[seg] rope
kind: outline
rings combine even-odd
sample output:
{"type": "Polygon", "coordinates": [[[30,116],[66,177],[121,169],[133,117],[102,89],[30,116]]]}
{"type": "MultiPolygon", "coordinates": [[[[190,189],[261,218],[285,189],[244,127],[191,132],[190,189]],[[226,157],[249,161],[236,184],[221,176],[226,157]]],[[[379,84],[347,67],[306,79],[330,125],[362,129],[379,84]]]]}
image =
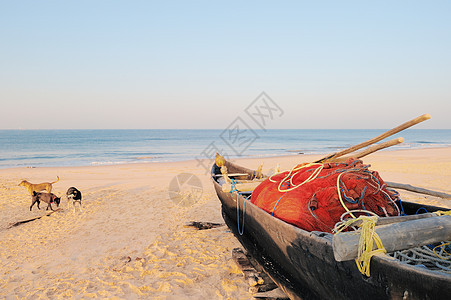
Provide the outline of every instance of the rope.
{"type": "MultiPolygon", "coordinates": [[[[308,163],[297,167],[293,167],[283,179],[279,182],[278,189],[279,192],[286,192],[291,191],[307,183],[312,181],[317,178],[319,174],[324,167],[324,165],[320,163],[308,163]],[[293,179],[296,175],[300,173],[299,171],[302,169],[307,168],[312,166],[318,166],[308,178],[301,183],[297,185],[293,185],[293,179]],[[286,189],[282,189],[282,185],[286,182],[288,182],[290,187],[286,189]]],[[[278,182],[272,179],[272,177],[277,174],[275,174],[269,177],[269,181],[274,182],[272,183],[276,183],[278,182]]]]}
{"type": "Polygon", "coordinates": [[[242,214],[242,225],[240,229],[240,217],[239,210],[240,212],[239,203],[239,193],[237,193],[237,221],[238,233],[242,236],[244,232],[245,218],[245,207],[246,201],[252,196],[248,196],[247,198],[244,198],[242,214]]]}
{"type": "Polygon", "coordinates": [[[272,211],[272,216],[274,216],[274,213],[277,206],[279,202],[286,193],[286,191],[277,201],[272,211]]]}
{"type": "MultiPolygon", "coordinates": [[[[435,245],[437,246],[429,245],[425,245],[423,246],[395,252],[388,254],[403,263],[420,267],[435,271],[443,272],[451,275],[451,253],[450,241],[446,241],[435,245]]],[[[437,211],[433,212],[439,216],[446,215],[451,215],[451,211],[437,211]]],[[[416,211],[418,213],[423,210],[426,212],[428,210],[422,207],[416,211]]]]}
{"type": "MultiPolygon", "coordinates": [[[[339,226],[340,226],[347,221],[345,218],[345,216],[351,213],[364,213],[370,216],[370,215],[378,217],[379,216],[375,213],[374,212],[362,209],[354,209],[356,210],[351,210],[348,212],[343,213],[340,217],[340,222],[337,222],[334,227],[332,231],[333,232],[335,233],[339,231],[338,230],[339,226]]],[[[355,230],[357,230],[357,228],[350,226],[351,227],[355,230]]]]}
{"type": "Polygon", "coordinates": [[[337,190],[339,198],[339,200],[342,206],[345,210],[345,211],[349,213],[351,217],[355,219],[356,217],[355,215],[350,212],[350,211],[346,206],[343,201],[342,196],[340,185],[340,179],[343,174],[348,173],[347,171],[340,173],[338,177],[337,178],[337,190]]]}
{"type": "Polygon", "coordinates": [[[251,196],[246,197],[243,204],[242,221],[242,225],[240,229],[240,212],[239,201],[239,197],[241,194],[236,188],[236,183],[235,179],[232,179],[231,190],[229,191],[232,195],[234,191],[235,192],[237,193],[236,205],[237,209],[237,223],[238,233],[241,235],[243,235],[244,231],[245,217],[245,206],[246,202],[251,196]]]}
{"type": "Polygon", "coordinates": [[[446,252],[446,245],[447,246],[451,244],[450,242],[445,242],[447,243],[443,243],[437,246],[432,249],[433,253],[439,258],[444,260],[448,260],[451,259],[451,252],[450,254],[447,250],[446,252]],[[440,250],[440,254],[437,253],[436,250],[438,247],[440,250]],[[444,253],[446,253],[446,256],[442,256],[444,251],[444,253]]]}
{"type": "MultiPolygon", "coordinates": [[[[402,209],[401,211],[396,204],[396,203],[385,191],[381,189],[382,194],[393,204],[393,207],[395,207],[397,211],[397,215],[399,216],[403,214],[404,213],[402,209]]],[[[386,212],[385,210],[385,212],[386,216],[389,217],[389,216],[386,212]]]]}
{"type": "Polygon", "coordinates": [[[447,211],[435,211],[434,213],[438,216],[442,216],[447,215],[451,216],[451,210],[447,211]]]}
{"type": "MultiPolygon", "coordinates": [[[[273,210],[272,211],[272,216],[274,216],[275,210],[279,202],[283,197],[284,196],[285,196],[287,192],[285,192],[278,200],[274,206],[273,210]]],[[[287,183],[288,184],[288,188],[290,187],[290,183],[288,181],[287,183]]]]}
{"type": "Polygon", "coordinates": [[[359,242],[358,252],[358,256],[355,260],[358,268],[360,272],[368,277],[370,276],[370,265],[371,259],[374,255],[381,254],[385,254],[386,252],[385,248],[383,247],[381,239],[375,231],[375,224],[378,218],[377,216],[361,216],[356,219],[350,219],[341,224],[337,228],[337,233],[342,231],[354,223],[358,221],[362,222],[359,226],[361,232],[359,242]],[[374,241],[376,243],[377,249],[373,250],[374,241]]]}
{"type": "Polygon", "coordinates": [[[449,246],[450,242],[449,241],[436,246],[432,249],[428,246],[423,246],[405,250],[395,252],[388,254],[403,263],[420,267],[435,271],[443,272],[451,275],[451,254],[446,250],[449,246]]]}
{"type": "Polygon", "coordinates": [[[423,212],[428,213],[428,211],[425,207],[421,207],[415,212],[415,214],[419,214],[421,211],[425,211],[423,212]]]}

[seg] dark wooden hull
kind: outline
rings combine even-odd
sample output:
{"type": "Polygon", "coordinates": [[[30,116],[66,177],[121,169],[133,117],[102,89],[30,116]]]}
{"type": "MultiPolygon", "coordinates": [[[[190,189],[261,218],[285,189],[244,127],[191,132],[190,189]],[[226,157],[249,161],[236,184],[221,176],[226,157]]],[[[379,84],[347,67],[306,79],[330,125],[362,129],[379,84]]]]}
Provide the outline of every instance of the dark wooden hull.
{"type": "MultiPolygon", "coordinates": [[[[222,205],[222,215],[228,226],[246,249],[264,268],[271,277],[286,293],[291,299],[445,299],[451,295],[451,275],[441,273],[404,264],[386,255],[373,257],[370,268],[372,276],[366,277],[359,272],[354,261],[337,262],[334,258],[332,247],[332,235],[324,232],[309,232],[293,226],[270,215],[250,202],[246,200],[244,219],[243,212],[244,196],[223,192],[220,186],[213,175],[213,183],[222,205]],[[240,236],[237,224],[237,199],[239,204],[240,227],[244,223],[244,232],[240,236]]],[[[227,162],[227,166],[230,173],[249,173],[249,180],[255,175],[254,171],[227,162]]],[[[407,214],[416,212],[420,206],[416,204],[403,202],[404,209],[407,214]]],[[[431,212],[440,208],[422,205],[431,212]]]]}

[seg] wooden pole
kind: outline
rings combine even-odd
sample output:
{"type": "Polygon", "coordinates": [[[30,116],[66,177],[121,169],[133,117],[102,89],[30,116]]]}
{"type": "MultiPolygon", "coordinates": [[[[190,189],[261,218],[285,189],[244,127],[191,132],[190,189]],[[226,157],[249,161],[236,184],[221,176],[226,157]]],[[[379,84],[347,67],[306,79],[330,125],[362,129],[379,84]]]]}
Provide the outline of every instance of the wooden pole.
{"type": "MultiPolygon", "coordinates": [[[[262,180],[253,180],[255,181],[250,181],[242,183],[237,183],[236,182],[235,187],[238,192],[252,192],[256,187],[262,183],[262,180]]],[[[231,183],[226,183],[222,185],[222,188],[223,192],[230,192],[232,189],[233,188],[231,183]]]]}
{"type": "Polygon", "coordinates": [[[369,140],[343,150],[333,154],[327,156],[315,162],[321,162],[342,156],[358,150],[365,147],[378,142],[382,140],[399,132],[419,123],[431,118],[430,114],[425,114],[418,117],[400,125],[376,137],[369,140]]]}
{"type": "Polygon", "coordinates": [[[364,150],[353,155],[339,157],[337,158],[327,159],[323,162],[340,162],[345,161],[352,156],[353,157],[357,158],[361,158],[377,151],[383,149],[402,143],[405,140],[401,137],[383,143],[374,145],[364,150]]]}
{"type": "Polygon", "coordinates": [[[404,184],[392,182],[386,182],[387,186],[393,188],[402,189],[414,192],[433,196],[438,197],[445,199],[451,200],[451,194],[449,194],[442,192],[434,191],[418,187],[413,186],[408,184],[404,184]]]}
{"type": "MultiPolygon", "coordinates": [[[[422,213],[424,214],[408,215],[402,216],[384,217],[380,217],[377,219],[376,226],[381,226],[390,224],[403,222],[421,219],[429,218],[433,217],[437,217],[438,215],[434,213],[422,213]]],[[[362,223],[358,221],[357,221],[352,225],[358,226],[362,223]]]]}

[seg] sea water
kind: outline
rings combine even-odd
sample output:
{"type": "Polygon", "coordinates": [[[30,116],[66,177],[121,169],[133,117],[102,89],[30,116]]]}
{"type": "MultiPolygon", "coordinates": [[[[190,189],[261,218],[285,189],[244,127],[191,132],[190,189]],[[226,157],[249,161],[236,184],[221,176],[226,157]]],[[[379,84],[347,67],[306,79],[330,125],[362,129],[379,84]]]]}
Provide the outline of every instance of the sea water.
{"type": "MultiPolygon", "coordinates": [[[[335,129],[317,129],[249,130],[241,134],[220,130],[153,130],[0,130],[0,168],[22,167],[81,166],[149,162],[167,162],[198,159],[211,159],[217,150],[228,157],[256,157],[298,154],[326,154],[335,152],[370,139],[386,131],[386,129],[357,130],[335,129]]],[[[403,136],[406,142],[389,149],[410,149],[430,147],[451,147],[451,130],[409,129],[387,139],[403,136]]]]}

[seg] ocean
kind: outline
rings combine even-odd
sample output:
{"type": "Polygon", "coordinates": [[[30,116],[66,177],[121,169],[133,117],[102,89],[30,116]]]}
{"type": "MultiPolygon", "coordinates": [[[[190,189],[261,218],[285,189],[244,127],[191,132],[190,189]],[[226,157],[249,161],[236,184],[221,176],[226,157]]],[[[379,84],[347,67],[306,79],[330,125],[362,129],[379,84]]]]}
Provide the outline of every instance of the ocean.
{"type": "MultiPolygon", "coordinates": [[[[325,154],[332,153],[370,139],[386,131],[386,129],[356,130],[334,129],[299,129],[247,130],[237,131],[232,129],[222,130],[146,130],[0,130],[0,168],[27,167],[82,166],[149,162],[168,162],[198,159],[211,159],[216,151],[227,157],[257,157],[287,155],[299,153],[306,154],[325,154]]],[[[405,143],[387,149],[411,149],[433,147],[451,147],[451,130],[447,129],[436,130],[428,129],[409,129],[387,139],[403,136],[405,143]]]]}

